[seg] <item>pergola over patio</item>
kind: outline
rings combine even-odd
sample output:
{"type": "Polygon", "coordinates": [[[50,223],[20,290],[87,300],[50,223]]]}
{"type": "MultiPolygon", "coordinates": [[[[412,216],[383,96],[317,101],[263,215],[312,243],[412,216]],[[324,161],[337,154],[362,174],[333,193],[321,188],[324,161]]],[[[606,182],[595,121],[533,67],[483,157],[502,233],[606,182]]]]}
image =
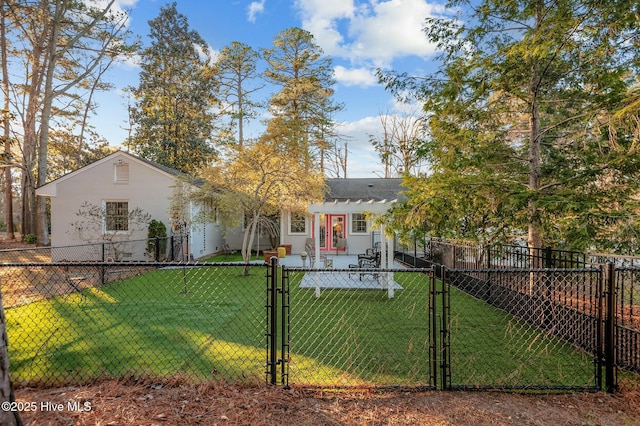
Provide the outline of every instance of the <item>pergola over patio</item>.
{"type": "MultiPolygon", "coordinates": [[[[371,199],[366,201],[359,199],[354,201],[349,199],[341,201],[337,200],[312,203],[307,210],[314,215],[314,235],[320,235],[320,214],[339,214],[364,213],[371,217],[379,216],[387,212],[392,205],[399,200],[395,199],[391,200],[384,199],[380,200],[371,199]]],[[[386,236],[384,223],[379,228],[381,236],[381,268],[392,267],[393,263],[394,241],[392,237],[386,236]],[[386,244],[382,243],[386,240],[386,244]]],[[[314,265],[320,266],[320,241],[316,237],[314,250],[315,254],[314,265]]]]}

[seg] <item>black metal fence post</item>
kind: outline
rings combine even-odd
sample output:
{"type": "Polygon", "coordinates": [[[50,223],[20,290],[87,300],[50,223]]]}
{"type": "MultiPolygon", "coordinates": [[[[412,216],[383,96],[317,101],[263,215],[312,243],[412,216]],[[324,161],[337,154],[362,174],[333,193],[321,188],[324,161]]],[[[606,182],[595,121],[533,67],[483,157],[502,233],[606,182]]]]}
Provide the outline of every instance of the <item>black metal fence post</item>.
{"type": "MultiPolygon", "coordinates": [[[[437,387],[438,365],[439,356],[438,349],[438,309],[437,304],[438,298],[437,281],[435,278],[435,271],[432,270],[429,289],[430,293],[429,302],[429,321],[430,343],[429,347],[430,351],[429,357],[431,362],[430,369],[430,384],[437,387]]],[[[444,277],[442,277],[442,282],[444,282],[444,277]]]]}
{"type": "Polygon", "coordinates": [[[269,272],[269,282],[267,307],[268,311],[269,324],[268,337],[269,337],[268,348],[269,353],[267,361],[268,365],[268,379],[270,384],[275,385],[277,384],[277,269],[278,257],[272,257],[270,261],[269,272]]]}
{"type": "Polygon", "coordinates": [[[544,268],[548,269],[553,268],[553,252],[551,247],[549,246],[548,246],[544,248],[544,268]]]}
{"type": "Polygon", "coordinates": [[[156,236],[155,239],[154,255],[154,259],[156,262],[160,261],[160,238],[156,236]]]}
{"type": "Polygon", "coordinates": [[[450,335],[449,326],[450,304],[449,293],[449,274],[446,266],[441,266],[442,274],[442,289],[440,293],[441,297],[441,341],[440,360],[442,388],[444,390],[451,388],[451,374],[450,351],[450,335]]]}
{"type": "MultiPolygon", "coordinates": [[[[99,266],[99,276],[100,282],[103,286],[106,282],[106,268],[103,266],[99,266]]],[[[105,259],[105,243],[101,243],[101,261],[104,265],[105,259]]]]}
{"type": "Polygon", "coordinates": [[[605,293],[604,350],[605,376],[605,388],[607,392],[612,393],[617,390],[617,386],[615,350],[615,318],[616,300],[615,265],[611,263],[606,264],[605,284],[606,288],[605,293]]]}
{"type": "Polygon", "coordinates": [[[290,339],[289,330],[289,309],[290,305],[289,294],[289,276],[288,272],[285,272],[285,268],[282,268],[281,277],[281,286],[280,290],[281,294],[281,319],[281,331],[280,335],[281,343],[281,355],[280,359],[281,367],[281,384],[288,388],[289,385],[288,380],[289,356],[290,358],[289,343],[290,339]]]}
{"type": "Polygon", "coordinates": [[[595,340],[596,360],[595,370],[596,384],[597,389],[602,389],[603,381],[604,351],[604,333],[603,329],[605,302],[604,304],[605,294],[605,282],[607,281],[609,272],[606,265],[598,265],[599,272],[596,291],[597,306],[596,309],[596,322],[595,326],[596,330],[595,340]]]}

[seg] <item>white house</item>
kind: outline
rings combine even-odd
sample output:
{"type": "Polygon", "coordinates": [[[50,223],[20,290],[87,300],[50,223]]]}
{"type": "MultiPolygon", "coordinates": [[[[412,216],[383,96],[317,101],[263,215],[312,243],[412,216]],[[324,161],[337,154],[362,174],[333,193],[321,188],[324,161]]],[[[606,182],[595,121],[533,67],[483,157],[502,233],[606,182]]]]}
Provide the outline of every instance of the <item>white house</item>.
{"type": "Polygon", "coordinates": [[[314,250],[318,256],[323,252],[337,254],[355,254],[362,253],[384,239],[387,244],[381,244],[384,259],[393,253],[393,238],[384,238],[384,229],[374,229],[372,225],[373,219],[389,210],[393,204],[404,199],[402,183],[402,178],[349,178],[347,179],[330,179],[326,180],[327,190],[324,201],[311,204],[306,214],[286,212],[282,216],[280,237],[281,243],[291,245],[292,253],[299,253],[303,251],[309,238],[313,238],[314,250]]]}
{"type": "MultiPolygon", "coordinates": [[[[148,229],[128,222],[128,213],[138,208],[149,214],[150,218],[163,222],[167,228],[168,234],[179,233],[175,218],[170,217],[170,200],[180,179],[180,172],[123,151],[119,151],[36,189],[36,195],[50,197],[51,203],[51,240],[54,247],[68,246],[105,241],[122,242],[147,239],[148,229]],[[80,213],[89,206],[97,207],[104,214],[98,226],[88,224],[83,228],[82,223],[96,219],[80,213]]],[[[194,219],[202,208],[191,203],[188,209],[190,217],[183,221],[190,224],[188,245],[180,247],[187,258],[200,258],[222,250],[223,236],[219,226],[215,223],[203,225],[194,219]]],[[[52,254],[54,260],[100,260],[96,253],[88,249],[86,253],[79,250],[55,250],[52,254]]],[[[121,260],[149,260],[145,244],[138,244],[122,251],[121,260]]]]}
{"type": "MultiPolygon", "coordinates": [[[[137,208],[165,224],[169,233],[189,235],[188,245],[181,247],[182,258],[197,259],[222,251],[225,243],[238,251],[241,247],[242,227],[223,231],[217,223],[204,223],[196,219],[204,207],[189,202],[187,222],[190,228],[180,230],[170,212],[171,199],[178,185],[185,185],[178,171],[123,151],[119,151],[36,189],[36,195],[49,197],[51,201],[51,240],[53,248],[108,241],[123,245],[136,240],[143,242],[119,251],[118,260],[150,260],[146,249],[147,227],[128,223],[128,213],[137,208]],[[88,206],[94,206],[101,214],[97,225],[82,227],[83,223],[92,219],[80,214],[88,206]]],[[[401,179],[358,178],[354,179],[327,179],[327,189],[324,201],[313,203],[303,215],[284,211],[281,218],[280,243],[291,246],[293,253],[302,253],[306,244],[312,237],[315,253],[354,254],[363,253],[381,240],[385,229],[372,229],[372,219],[385,212],[396,202],[403,199],[401,179]]],[[[52,254],[54,260],[100,260],[104,258],[94,244],[85,251],[56,249],[52,254]]],[[[385,244],[381,244],[382,250],[392,256],[393,238],[388,238],[385,244]]],[[[262,238],[261,249],[268,249],[266,240],[262,238]]]]}

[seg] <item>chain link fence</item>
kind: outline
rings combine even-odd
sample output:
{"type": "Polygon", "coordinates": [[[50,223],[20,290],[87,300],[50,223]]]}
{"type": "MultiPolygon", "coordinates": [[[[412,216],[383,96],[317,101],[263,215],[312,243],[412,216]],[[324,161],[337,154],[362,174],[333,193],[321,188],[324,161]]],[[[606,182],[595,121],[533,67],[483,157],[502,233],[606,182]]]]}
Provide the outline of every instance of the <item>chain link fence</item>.
{"type": "Polygon", "coordinates": [[[446,388],[469,388],[534,389],[538,388],[599,389],[602,384],[597,362],[602,356],[602,271],[596,268],[580,270],[520,270],[516,269],[472,270],[447,270],[445,280],[449,289],[443,308],[448,318],[447,338],[444,345],[448,368],[443,373],[446,388]]]}
{"type": "Polygon", "coordinates": [[[284,268],[283,273],[288,298],[286,303],[288,327],[288,383],[304,386],[346,387],[363,386],[369,387],[393,386],[429,388],[434,386],[435,350],[433,319],[433,295],[435,279],[432,269],[345,269],[311,270],[284,268]]]}
{"type": "MultiPolygon", "coordinates": [[[[0,281],[7,322],[12,378],[17,384],[52,385],[90,381],[100,377],[183,377],[191,381],[264,382],[327,387],[485,388],[500,389],[600,389],[602,371],[605,298],[602,269],[593,268],[557,270],[415,268],[411,269],[308,269],[251,264],[188,262],[47,262],[0,264],[0,281]],[[281,380],[272,380],[276,372],[281,380]]],[[[619,300],[615,311],[624,318],[616,326],[632,329],[637,326],[638,270],[619,268],[616,278],[619,300]]],[[[638,334],[616,331],[617,352],[619,365],[630,365],[638,360],[638,334]]]]}
{"type": "Polygon", "coordinates": [[[100,377],[183,377],[191,381],[218,380],[251,382],[264,381],[266,312],[265,307],[265,267],[261,265],[186,263],[84,263],[43,263],[0,265],[0,274],[6,317],[12,378],[15,383],[34,385],[56,385],[69,382],[85,382],[100,377]]]}
{"type": "Polygon", "coordinates": [[[0,250],[0,263],[50,263],[73,262],[132,262],[153,261],[157,262],[176,261],[187,261],[192,259],[189,250],[189,235],[174,235],[169,237],[134,240],[129,240],[124,236],[114,235],[111,240],[79,245],[0,250]]]}

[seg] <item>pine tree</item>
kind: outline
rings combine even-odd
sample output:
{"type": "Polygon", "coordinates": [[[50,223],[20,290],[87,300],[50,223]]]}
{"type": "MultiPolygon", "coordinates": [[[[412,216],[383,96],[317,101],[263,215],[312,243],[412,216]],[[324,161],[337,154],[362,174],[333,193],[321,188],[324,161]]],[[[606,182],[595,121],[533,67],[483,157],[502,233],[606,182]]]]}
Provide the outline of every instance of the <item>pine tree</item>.
{"type": "Polygon", "coordinates": [[[314,42],[312,34],[299,28],[290,28],[277,34],[273,42],[274,47],[263,52],[268,65],[265,75],[267,81],[281,88],[269,101],[269,108],[273,118],[269,121],[266,134],[276,146],[298,159],[305,170],[319,168],[320,158],[324,156],[327,141],[335,134],[332,114],[342,109],[342,105],[334,102],[332,98],[333,90],[332,64],[330,58],[323,55],[322,49],[314,42]],[[314,164],[314,158],[318,161],[314,164]]]}
{"type": "Polygon", "coordinates": [[[212,109],[215,105],[213,82],[211,78],[211,60],[208,46],[197,32],[189,29],[187,18],[178,12],[175,2],[162,8],[158,17],[149,22],[151,43],[142,53],[139,87],[133,89],[136,99],[136,104],[131,113],[132,121],[136,124],[135,133],[129,144],[131,149],[143,157],[192,175],[201,167],[209,163],[215,155],[211,140],[214,118],[212,109]]]}
{"type": "Polygon", "coordinates": [[[256,117],[256,113],[261,104],[251,99],[251,95],[263,88],[264,84],[255,83],[259,76],[257,64],[261,54],[246,44],[238,42],[232,42],[229,46],[223,47],[214,66],[214,78],[216,79],[222,105],[222,114],[230,117],[229,130],[229,136],[235,126],[238,130],[234,142],[241,146],[244,146],[244,128],[247,121],[256,117]]]}

